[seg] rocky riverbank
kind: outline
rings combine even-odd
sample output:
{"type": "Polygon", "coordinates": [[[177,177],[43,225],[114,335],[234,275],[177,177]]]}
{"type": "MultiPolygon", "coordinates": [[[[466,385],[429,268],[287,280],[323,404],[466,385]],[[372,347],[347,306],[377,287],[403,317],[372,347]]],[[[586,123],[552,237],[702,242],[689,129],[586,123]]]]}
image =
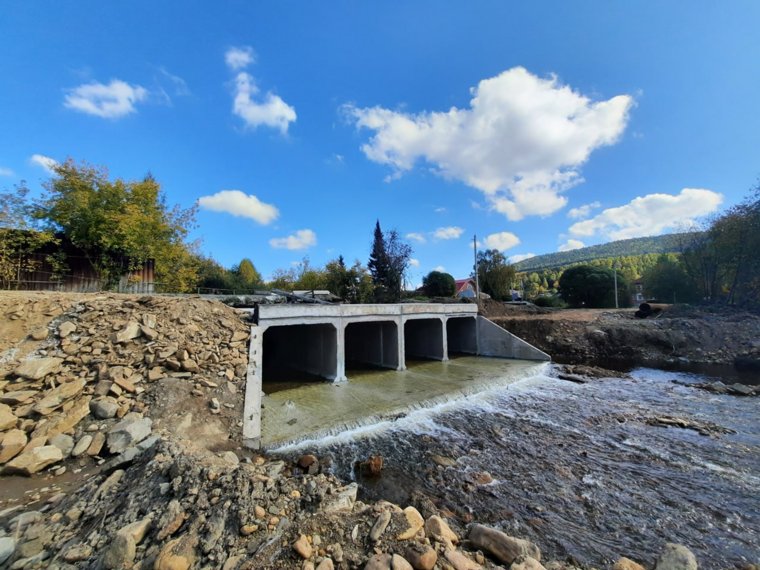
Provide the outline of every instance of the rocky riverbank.
{"type": "MultiPolygon", "coordinates": [[[[182,570],[193,568],[254,569],[446,569],[509,568],[513,570],[581,568],[577,562],[542,560],[539,546],[521,536],[510,536],[494,526],[478,525],[477,512],[462,518],[423,499],[404,506],[380,500],[369,505],[357,500],[358,484],[341,481],[332,474],[329,459],[306,454],[290,462],[253,453],[239,446],[249,327],[235,311],[222,305],[198,299],[104,295],[7,294],[0,297],[0,403],[0,568],[81,568],[182,570]]],[[[656,564],[657,570],[697,568],[694,556],[683,546],[667,545],[656,564]]],[[[623,558],[613,566],[617,570],[642,568],[634,562],[623,558]]],[[[380,472],[383,462],[375,457],[367,467],[380,472]]],[[[589,372],[575,368],[567,373],[581,376],[589,372]]],[[[444,478],[446,464],[437,464],[444,478]]]]}

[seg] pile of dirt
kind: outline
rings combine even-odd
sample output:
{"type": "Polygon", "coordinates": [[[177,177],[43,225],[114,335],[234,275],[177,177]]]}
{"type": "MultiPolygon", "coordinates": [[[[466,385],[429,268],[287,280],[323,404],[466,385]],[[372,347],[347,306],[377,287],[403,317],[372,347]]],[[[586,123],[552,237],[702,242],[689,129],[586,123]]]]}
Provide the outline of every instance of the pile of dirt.
{"type": "Polygon", "coordinates": [[[718,310],[707,308],[674,306],[656,319],[636,319],[633,310],[585,309],[552,310],[544,315],[531,310],[521,310],[519,306],[510,306],[511,315],[505,316],[499,311],[490,312],[487,308],[483,314],[509,331],[551,355],[554,360],[564,363],[609,365],[618,361],[621,365],[646,365],[655,367],[675,362],[736,365],[750,367],[760,362],[760,315],[734,309],[718,310]]]}

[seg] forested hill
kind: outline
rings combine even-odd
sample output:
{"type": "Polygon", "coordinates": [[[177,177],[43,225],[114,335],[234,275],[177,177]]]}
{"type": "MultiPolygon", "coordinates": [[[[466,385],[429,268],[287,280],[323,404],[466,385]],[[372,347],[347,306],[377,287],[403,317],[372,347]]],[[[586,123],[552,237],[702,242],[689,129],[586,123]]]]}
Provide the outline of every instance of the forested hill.
{"type": "Polygon", "coordinates": [[[626,239],[569,251],[541,255],[524,260],[515,264],[516,271],[525,272],[559,268],[574,264],[582,263],[597,259],[665,253],[675,253],[680,251],[682,244],[689,241],[684,233],[657,236],[626,239]]]}

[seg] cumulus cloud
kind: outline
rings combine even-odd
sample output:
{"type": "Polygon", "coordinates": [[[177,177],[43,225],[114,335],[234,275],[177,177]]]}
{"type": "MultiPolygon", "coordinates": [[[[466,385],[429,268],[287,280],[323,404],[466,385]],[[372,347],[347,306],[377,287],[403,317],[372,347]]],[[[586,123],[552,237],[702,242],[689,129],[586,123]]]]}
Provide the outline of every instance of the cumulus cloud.
{"type": "Polygon", "coordinates": [[[317,244],[317,240],[315,232],[310,229],[303,229],[295,232],[295,234],[281,238],[274,238],[269,240],[270,246],[277,249],[300,250],[306,249],[317,244]]]}
{"type": "Polygon", "coordinates": [[[464,231],[464,229],[460,227],[454,226],[450,226],[448,227],[440,227],[436,229],[433,233],[434,238],[441,240],[445,240],[456,239],[460,237],[464,231]]]}
{"type": "Polygon", "coordinates": [[[439,265],[433,269],[433,271],[442,272],[440,273],[446,272],[445,266],[439,265]]]}
{"type": "Polygon", "coordinates": [[[420,266],[420,262],[419,260],[414,258],[410,258],[409,261],[409,263],[410,267],[414,267],[416,268],[420,266]]]}
{"type": "Polygon", "coordinates": [[[4,167],[0,167],[0,176],[11,177],[9,176],[14,176],[14,172],[12,169],[4,167]]]}
{"type": "Polygon", "coordinates": [[[520,263],[519,262],[536,256],[536,254],[534,253],[527,253],[525,254],[519,254],[513,255],[508,258],[508,261],[512,264],[520,263]]]}
{"type": "Polygon", "coordinates": [[[561,192],[581,182],[580,168],[597,148],[614,144],[624,131],[633,102],[632,96],[619,95],[607,100],[594,101],[564,85],[554,76],[539,78],[520,66],[479,82],[472,90],[469,108],[452,108],[446,111],[428,111],[415,114],[391,110],[378,106],[366,108],[346,105],[343,110],[357,126],[374,132],[361,149],[369,160],[392,167],[395,176],[410,171],[420,159],[432,164],[442,176],[461,181],[483,192],[489,205],[512,220],[518,220],[528,215],[548,215],[563,207],[567,201],[561,192]]]}
{"type": "Polygon", "coordinates": [[[564,252],[582,248],[585,247],[584,242],[576,239],[569,239],[563,244],[558,247],[558,252],[564,252]]]}
{"type": "Polygon", "coordinates": [[[223,190],[215,194],[199,198],[198,202],[201,208],[212,211],[227,213],[237,217],[243,217],[252,219],[262,225],[266,225],[278,218],[279,212],[277,208],[273,205],[265,203],[260,200],[254,195],[250,195],[238,190],[223,190]]]}
{"type": "Polygon", "coordinates": [[[569,229],[570,233],[576,236],[589,236],[600,235],[613,240],[655,235],[693,223],[695,219],[715,212],[723,201],[723,195],[707,189],[685,188],[675,195],[657,193],[635,198],[628,204],[618,207],[606,209],[594,217],[574,224],[569,229]]]}
{"type": "Polygon", "coordinates": [[[513,247],[520,243],[520,239],[513,233],[505,231],[488,235],[484,240],[485,246],[489,249],[496,249],[500,251],[504,251],[513,247]]]}
{"type": "Polygon", "coordinates": [[[594,202],[570,209],[567,214],[567,217],[578,220],[588,218],[592,211],[601,207],[601,203],[598,201],[594,201],[594,202]]]}
{"type": "Polygon", "coordinates": [[[254,63],[255,62],[255,58],[253,50],[250,46],[243,46],[239,47],[232,47],[225,52],[225,63],[232,71],[237,71],[246,67],[254,63]]]}
{"type": "Polygon", "coordinates": [[[416,232],[410,232],[405,235],[406,239],[414,241],[418,243],[426,243],[426,239],[424,235],[420,233],[416,232]]]}
{"type": "Polygon", "coordinates": [[[29,160],[31,164],[38,166],[44,169],[48,174],[52,175],[56,175],[54,168],[59,165],[59,162],[52,158],[44,155],[38,154],[33,154],[29,160]]]}
{"type": "Polygon", "coordinates": [[[64,106],[76,111],[104,118],[114,119],[122,117],[136,111],[136,104],[147,99],[148,91],[140,85],[132,85],[121,80],[113,79],[110,83],[106,84],[95,82],[84,84],[69,90],[65,96],[64,106]]]}

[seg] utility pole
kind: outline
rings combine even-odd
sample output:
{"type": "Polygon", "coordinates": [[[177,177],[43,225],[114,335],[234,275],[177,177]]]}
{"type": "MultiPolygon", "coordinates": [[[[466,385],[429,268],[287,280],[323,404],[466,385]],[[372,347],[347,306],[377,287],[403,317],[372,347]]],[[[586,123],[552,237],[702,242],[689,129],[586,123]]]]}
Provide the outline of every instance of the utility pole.
{"type": "Polygon", "coordinates": [[[617,278],[617,274],[616,263],[613,264],[614,280],[614,288],[615,304],[615,308],[618,309],[619,308],[618,295],[617,278]]]}
{"type": "Polygon", "coordinates": [[[479,275],[477,257],[477,242],[476,235],[474,235],[473,238],[474,265],[475,281],[475,292],[476,302],[479,302],[479,275]]]}

